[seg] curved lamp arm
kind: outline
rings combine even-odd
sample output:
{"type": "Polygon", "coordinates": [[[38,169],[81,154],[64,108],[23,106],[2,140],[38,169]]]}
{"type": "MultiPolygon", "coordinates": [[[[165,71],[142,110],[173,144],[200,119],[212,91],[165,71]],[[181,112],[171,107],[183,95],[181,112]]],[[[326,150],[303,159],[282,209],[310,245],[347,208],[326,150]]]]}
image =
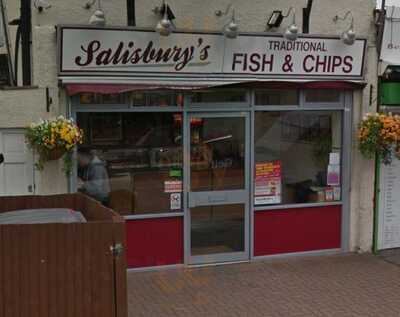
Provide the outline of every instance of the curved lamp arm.
{"type": "Polygon", "coordinates": [[[219,10],[215,11],[215,15],[219,17],[227,15],[232,7],[233,4],[231,3],[229,4],[228,4],[225,10],[226,11],[223,11],[219,10]]]}
{"type": "Polygon", "coordinates": [[[354,17],[351,11],[347,11],[343,17],[341,17],[337,15],[333,18],[333,21],[336,22],[339,20],[344,21],[348,18],[349,15],[351,17],[351,21],[350,28],[353,28],[354,26],[354,17]]]}
{"type": "Polygon", "coordinates": [[[292,24],[295,24],[296,22],[296,14],[295,9],[294,7],[290,7],[285,15],[281,15],[285,18],[286,18],[291,14],[289,13],[293,13],[293,17],[292,24]]]}

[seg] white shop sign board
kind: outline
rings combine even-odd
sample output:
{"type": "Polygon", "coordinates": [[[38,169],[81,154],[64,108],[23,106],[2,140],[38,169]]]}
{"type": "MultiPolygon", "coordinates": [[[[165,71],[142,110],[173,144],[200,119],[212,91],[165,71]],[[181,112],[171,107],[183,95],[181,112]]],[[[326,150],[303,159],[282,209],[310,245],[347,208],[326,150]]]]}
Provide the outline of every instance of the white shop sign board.
{"type": "Polygon", "coordinates": [[[379,250],[385,249],[396,248],[400,247],[400,160],[395,157],[390,165],[385,165],[381,164],[380,171],[380,187],[379,198],[378,237],[377,246],[379,250]]]}
{"type": "Polygon", "coordinates": [[[387,12],[386,15],[384,30],[381,47],[381,54],[380,59],[386,63],[390,65],[400,65],[400,7],[393,7],[386,7],[387,12]]]}
{"type": "Polygon", "coordinates": [[[219,33],[199,33],[175,32],[166,38],[151,30],[92,28],[72,26],[58,26],[59,72],[60,76],[86,75],[113,76],[131,76],[198,77],[214,79],[239,77],[243,79],[276,78],[343,79],[359,80],[363,78],[366,39],[359,39],[352,45],[345,45],[339,38],[303,36],[294,42],[286,40],[279,34],[244,34],[234,39],[228,39],[219,33]]]}

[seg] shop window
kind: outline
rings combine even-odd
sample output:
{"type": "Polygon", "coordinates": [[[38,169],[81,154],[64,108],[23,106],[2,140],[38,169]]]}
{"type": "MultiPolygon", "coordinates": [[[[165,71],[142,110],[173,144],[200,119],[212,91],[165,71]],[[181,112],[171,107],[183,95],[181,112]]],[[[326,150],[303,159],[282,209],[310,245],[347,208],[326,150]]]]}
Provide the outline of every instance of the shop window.
{"type": "Polygon", "coordinates": [[[190,163],[191,171],[190,176],[191,182],[190,186],[192,191],[214,191],[245,189],[245,117],[227,117],[208,118],[192,117],[190,134],[191,138],[190,163]]]}
{"type": "Polygon", "coordinates": [[[173,92],[157,91],[152,92],[135,92],[130,95],[131,99],[130,102],[132,106],[153,107],[165,107],[169,106],[176,107],[183,107],[184,98],[182,93],[173,92]]]}
{"type": "Polygon", "coordinates": [[[340,168],[342,131],[341,112],[337,111],[287,111],[283,112],[257,112],[255,118],[255,195],[254,200],[256,205],[319,203],[337,201],[341,200],[341,185],[340,168]]]}
{"type": "Polygon", "coordinates": [[[317,89],[315,90],[306,90],[305,93],[305,102],[308,103],[336,103],[340,102],[341,91],[334,89],[317,89]]]}
{"type": "Polygon", "coordinates": [[[210,90],[208,91],[199,91],[193,92],[190,96],[191,103],[244,103],[247,101],[246,90],[210,90]]]}
{"type": "Polygon", "coordinates": [[[78,174],[77,184],[78,190],[91,196],[124,215],[133,215],[153,213],[178,212],[182,211],[182,115],[178,113],[78,113],[78,123],[85,133],[85,141],[78,150],[78,174]]]}
{"type": "Polygon", "coordinates": [[[297,90],[288,90],[268,89],[270,90],[255,91],[255,105],[259,106],[262,105],[299,105],[299,94],[297,90]]]}
{"type": "Polygon", "coordinates": [[[83,93],[79,95],[79,98],[80,104],[121,104],[125,103],[125,95],[123,94],[105,94],[87,93],[83,93]]]}

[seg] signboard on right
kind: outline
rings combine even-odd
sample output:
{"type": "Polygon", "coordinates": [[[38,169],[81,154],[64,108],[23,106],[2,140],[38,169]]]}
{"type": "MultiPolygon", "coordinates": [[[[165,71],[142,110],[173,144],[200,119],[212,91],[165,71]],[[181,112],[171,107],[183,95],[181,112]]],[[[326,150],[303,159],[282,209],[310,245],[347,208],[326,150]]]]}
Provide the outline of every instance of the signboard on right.
{"type": "Polygon", "coordinates": [[[388,64],[393,65],[400,65],[400,24],[399,20],[400,16],[400,7],[387,7],[386,19],[385,22],[383,38],[382,37],[381,54],[380,59],[388,64]]]}
{"type": "Polygon", "coordinates": [[[377,248],[380,250],[384,249],[399,248],[400,246],[400,166],[400,160],[394,158],[390,165],[381,165],[380,174],[379,212],[378,223],[378,235],[377,248]]]}
{"type": "Polygon", "coordinates": [[[339,37],[302,35],[295,41],[288,41],[279,34],[242,34],[234,40],[228,39],[221,33],[193,33],[177,31],[164,38],[152,30],[141,30],[114,28],[99,28],[76,26],[58,26],[59,76],[128,76],[133,78],[143,76],[155,76],[158,80],[162,77],[187,81],[188,77],[206,81],[218,79],[241,81],[268,78],[297,78],[361,80],[364,76],[364,60],[366,49],[366,39],[358,38],[353,45],[345,45],[339,37]]]}

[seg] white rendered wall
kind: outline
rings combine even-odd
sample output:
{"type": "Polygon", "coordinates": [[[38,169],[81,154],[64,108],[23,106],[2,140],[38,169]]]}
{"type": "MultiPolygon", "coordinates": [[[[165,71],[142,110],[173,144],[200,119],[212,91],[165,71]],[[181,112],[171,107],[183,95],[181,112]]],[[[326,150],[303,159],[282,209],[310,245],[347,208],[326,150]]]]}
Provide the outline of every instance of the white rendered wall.
{"type": "MultiPolygon", "coordinates": [[[[373,162],[362,159],[357,150],[356,133],[357,124],[366,112],[375,111],[376,106],[377,75],[376,70],[377,60],[375,42],[375,28],[373,22],[373,11],[375,7],[375,0],[314,0],[310,24],[310,34],[331,35],[338,35],[348,27],[349,21],[334,23],[333,18],[336,14],[343,15],[349,10],[353,13],[357,36],[368,37],[368,50],[366,64],[366,76],[367,86],[362,93],[354,92],[352,178],[351,201],[351,230],[349,246],[351,250],[369,251],[372,245],[374,166],[373,162]],[[370,106],[369,85],[374,85],[372,103],[370,106]]],[[[48,10],[40,14],[33,8],[33,85],[38,88],[26,90],[0,91],[0,127],[23,127],[36,120],[66,113],[67,105],[63,90],[58,88],[56,52],[56,24],[86,24],[94,9],[86,10],[82,8],[86,0],[46,0],[53,6],[48,10]],[[45,87],[49,87],[53,102],[50,113],[46,113],[45,87]]],[[[170,0],[168,1],[176,16],[175,25],[179,28],[198,30],[221,30],[224,24],[229,21],[229,17],[215,17],[215,10],[224,11],[229,3],[233,4],[241,31],[262,32],[266,30],[266,21],[273,10],[281,10],[286,13],[290,6],[296,9],[297,23],[301,30],[302,20],[302,8],[306,6],[307,0],[240,0],[225,1],[205,0],[200,1],[180,0],[170,0]]],[[[67,190],[67,183],[58,163],[53,163],[42,173],[37,173],[36,179],[39,194],[63,192],[67,190]]],[[[126,9],[126,0],[101,0],[109,26],[125,26],[127,18],[126,9]]],[[[137,27],[154,27],[158,19],[151,10],[162,2],[159,0],[136,0],[136,17],[137,27]]],[[[6,0],[10,19],[19,16],[19,0],[6,0]]],[[[291,21],[291,17],[284,20],[280,29],[272,31],[281,33],[291,21]]],[[[15,30],[10,33],[14,39],[15,30]]]]}

